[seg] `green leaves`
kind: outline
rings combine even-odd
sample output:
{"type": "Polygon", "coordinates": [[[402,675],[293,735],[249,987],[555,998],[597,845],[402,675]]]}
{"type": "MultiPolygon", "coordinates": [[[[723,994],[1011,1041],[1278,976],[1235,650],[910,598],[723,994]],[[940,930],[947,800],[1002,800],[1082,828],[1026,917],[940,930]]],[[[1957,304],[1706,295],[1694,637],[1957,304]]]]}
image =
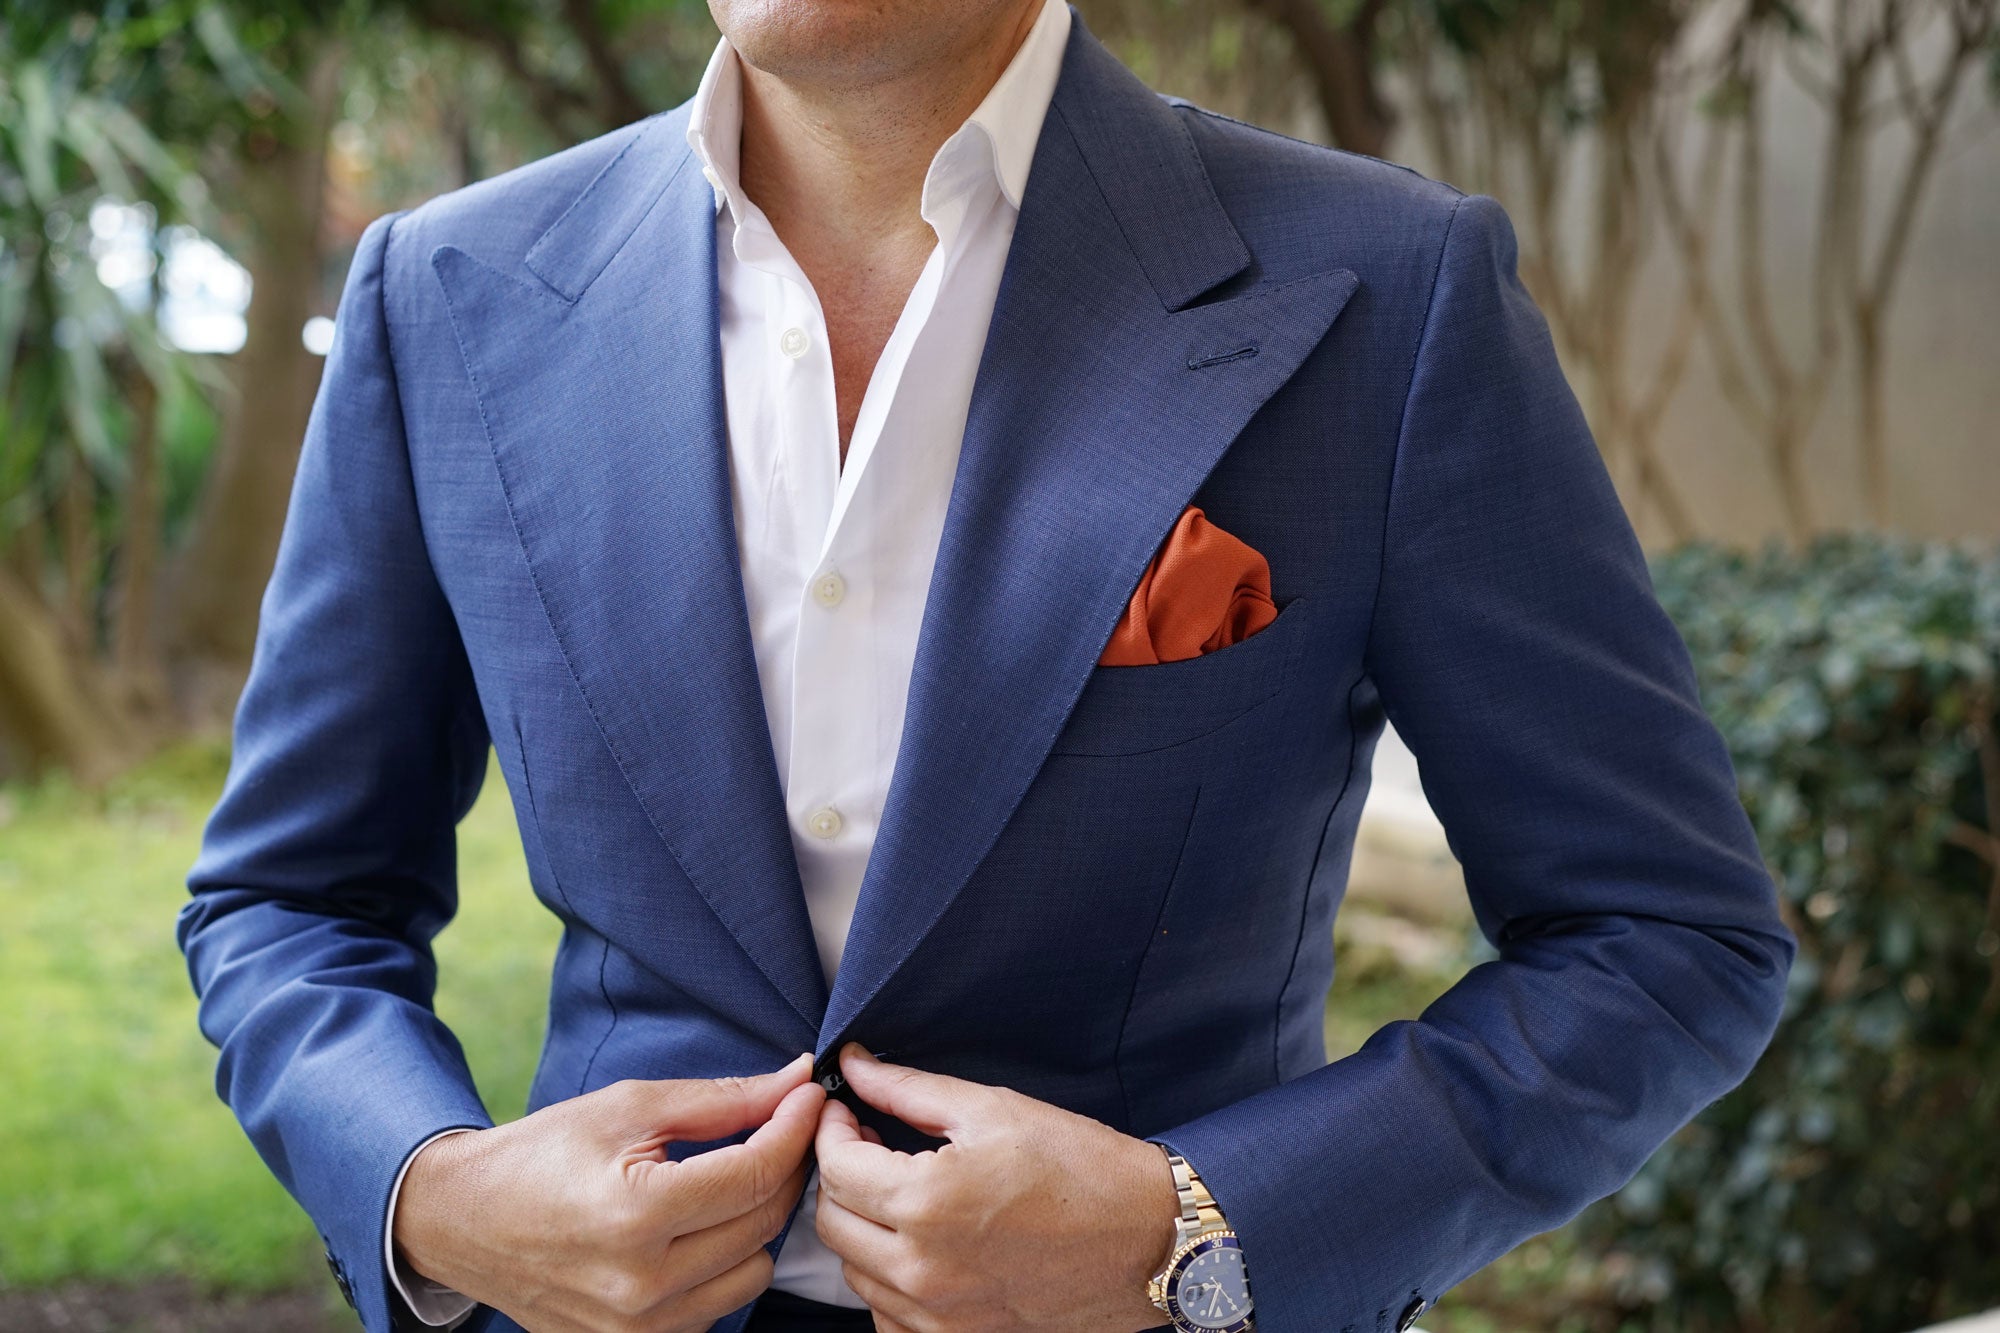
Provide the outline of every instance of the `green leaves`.
{"type": "Polygon", "coordinates": [[[197,210],[204,195],[195,176],[110,93],[85,82],[104,73],[90,50],[64,39],[33,50],[0,44],[0,424],[0,539],[49,506],[71,463],[64,455],[69,446],[114,492],[123,479],[121,396],[111,360],[124,357],[157,383],[165,383],[179,368],[156,334],[150,308],[128,306],[99,281],[90,223],[91,207],[108,196],[127,201],[157,198],[184,214],[197,210]]]}
{"type": "Polygon", "coordinates": [[[194,13],[191,28],[232,93],[247,106],[272,105],[283,110],[289,118],[306,118],[312,113],[308,97],[272,64],[254,55],[241,41],[237,29],[223,5],[214,2],[201,4],[194,13]]]}
{"type": "Polygon", "coordinates": [[[46,213],[57,205],[57,122],[48,72],[39,61],[29,60],[8,71],[7,84],[12,94],[10,115],[0,119],[0,124],[11,124],[14,128],[7,134],[11,160],[8,164],[25,191],[27,204],[46,213]]]}

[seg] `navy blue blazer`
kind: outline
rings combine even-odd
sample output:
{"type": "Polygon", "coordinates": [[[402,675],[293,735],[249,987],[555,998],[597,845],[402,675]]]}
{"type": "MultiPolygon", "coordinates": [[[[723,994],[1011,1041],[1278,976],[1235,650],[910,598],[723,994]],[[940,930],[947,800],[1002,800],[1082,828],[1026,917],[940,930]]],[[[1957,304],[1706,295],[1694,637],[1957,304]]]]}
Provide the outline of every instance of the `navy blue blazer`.
{"type": "Polygon", "coordinates": [[[626,1079],[750,1074],[852,1038],[910,1064],[1010,1088],[1173,1146],[1197,1165],[1244,1242],[1265,1333],[1371,1333],[1624,1182],[1670,1133],[1741,1078],[1772,1033],[1793,948],[1719,736],[1517,266],[1501,208],[1392,165],[1291,140],[1151,92],[1076,21],[1038,148],[976,384],[916,657],[905,735],[836,985],[818,968],[756,677],[732,521],[718,352],[712,194],[685,142],[686,104],[368,227],[348,277],[236,726],[234,759],[179,924],[224,1098],[316,1225],[369,1328],[389,1328],[384,1204],[405,1155],[441,1128],[490,1124],[454,1037],[434,1017],[432,938],[455,911],[454,833],[497,747],[536,893],[564,924],[533,1107],[626,1079]],[[1412,747],[1497,958],[1348,1058],[1326,1064],[1321,1028],[1337,910],[1384,717],[1412,747]],[[1152,553],[1190,502],[1268,556],[1279,617],[1242,642],[1185,662],[1102,668],[1098,657],[1152,553]]]}

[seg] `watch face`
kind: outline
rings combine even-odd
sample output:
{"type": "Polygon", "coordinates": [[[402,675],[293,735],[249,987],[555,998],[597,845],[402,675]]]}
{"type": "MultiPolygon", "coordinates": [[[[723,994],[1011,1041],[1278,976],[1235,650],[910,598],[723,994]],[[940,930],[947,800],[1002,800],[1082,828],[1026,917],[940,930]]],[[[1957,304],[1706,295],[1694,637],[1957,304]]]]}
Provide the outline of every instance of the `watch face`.
{"type": "Polygon", "coordinates": [[[1252,1309],[1242,1251],[1232,1237],[1199,1242],[1181,1261],[1170,1289],[1169,1306],[1178,1327],[1212,1333],[1227,1333],[1248,1328],[1252,1309]]]}

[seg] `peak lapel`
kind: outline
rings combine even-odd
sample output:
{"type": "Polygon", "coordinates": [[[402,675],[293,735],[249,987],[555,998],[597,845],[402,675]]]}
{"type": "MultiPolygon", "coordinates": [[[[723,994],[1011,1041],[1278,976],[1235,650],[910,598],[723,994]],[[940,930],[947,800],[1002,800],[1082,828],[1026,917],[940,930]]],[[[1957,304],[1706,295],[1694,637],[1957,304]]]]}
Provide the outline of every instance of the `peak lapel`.
{"type": "Polygon", "coordinates": [[[719,359],[713,197],[684,142],[685,108],[651,118],[524,258],[534,277],[506,274],[452,246],[440,247],[432,258],[482,411],[511,514],[548,621],[608,749],[679,866],[764,975],[811,1028],[819,1025],[826,993],[800,886],[751,645],[733,517],[719,359]]]}
{"type": "Polygon", "coordinates": [[[1000,834],[1060,733],[1145,565],[1226,448],[1321,339],[1357,282],[1339,269],[1194,304],[1251,263],[1176,115],[1076,22],[1041,138],[976,383],[918,645],[901,750],[819,1043],[828,1051],[947,909],[1000,834]]]}

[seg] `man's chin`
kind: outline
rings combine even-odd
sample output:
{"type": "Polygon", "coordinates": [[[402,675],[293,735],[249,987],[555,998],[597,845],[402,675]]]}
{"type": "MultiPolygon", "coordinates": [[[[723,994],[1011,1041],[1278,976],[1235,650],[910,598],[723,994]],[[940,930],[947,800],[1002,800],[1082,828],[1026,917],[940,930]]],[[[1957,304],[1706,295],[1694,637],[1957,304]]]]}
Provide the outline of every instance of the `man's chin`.
{"type": "Polygon", "coordinates": [[[980,48],[983,40],[1018,10],[1018,0],[953,0],[948,5],[926,0],[711,0],[711,12],[739,55],[757,71],[788,83],[829,89],[875,85],[905,77],[980,48]]]}
{"type": "Polygon", "coordinates": [[[739,54],[756,69],[781,79],[836,83],[883,76],[908,61],[907,51],[935,44],[940,36],[935,18],[928,26],[904,14],[905,4],[863,0],[714,0],[710,7],[718,24],[739,54]]]}

